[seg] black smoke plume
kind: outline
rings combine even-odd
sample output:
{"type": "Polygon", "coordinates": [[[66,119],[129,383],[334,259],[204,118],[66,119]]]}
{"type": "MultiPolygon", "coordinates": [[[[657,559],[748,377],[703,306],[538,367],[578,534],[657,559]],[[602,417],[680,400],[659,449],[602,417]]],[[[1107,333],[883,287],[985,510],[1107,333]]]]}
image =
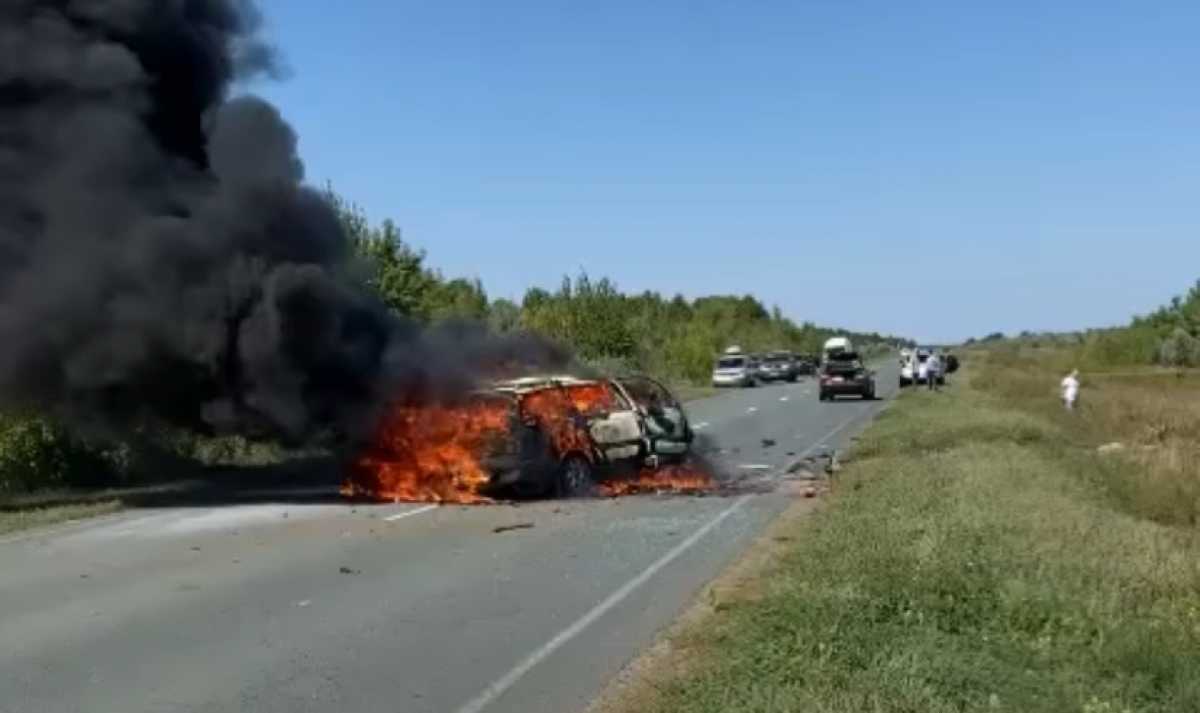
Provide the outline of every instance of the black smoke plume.
{"type": "Polygon", "coordinates": [[[318,193],[304,186],[296,136],[273,107],[259,98],[229,98],[233,81],[274,70],[274,53],[257,39],[258,15],[248,0],[4,0],[0,9],[0,409],[35,408],[81,426],[118,430],[156,421],[198,430],[309,439],[318,432],[362,430],[383,400],[397,393],[452,390],[465,384],[476,367],[500,361],[562,363],[564,355],[530,338],[493,339],[475,327],[453,326],[430,332],[392,316],[352,278],[348,243],[330,206],[318,193]]]}

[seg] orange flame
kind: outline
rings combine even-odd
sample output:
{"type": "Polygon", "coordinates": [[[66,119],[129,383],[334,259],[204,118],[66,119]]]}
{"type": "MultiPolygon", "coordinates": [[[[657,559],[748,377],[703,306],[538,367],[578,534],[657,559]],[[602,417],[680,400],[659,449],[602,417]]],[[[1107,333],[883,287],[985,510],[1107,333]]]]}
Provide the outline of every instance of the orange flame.
{"type": "Polygon", "coordinates": [[[646,468],[641,470],[633,478],[607,481],[600,484],[600,490],[605,496],[615,497],[645,493],[667,493],[692,494],[708,492],[714,490],[716,486],[714,479],[709,473],[689,464],[663,466],[657,469],[646,468]]]}
{"type": "Polygon", "coordinates": [[[602,384],[585,384],[559,388],[549,388],[524,394],[520,401],[520,409],[523,414],[536,420],[539,426],[547,435],[556,455],[561,456],[570,453],[577,453],[589,458],[593,455],[591,438],[588,431],[587,418],[605,410],[616,408],[616,401],[610,389],[602,384]]]}
{"type": "Polygon", "coordinates": [[[342,491],[346,496],[360,496],[383,500],[420,502],[482,503],[490,500],[480,493],[490,478],[480,460],[494,439],[507,437],[510,430],[509,412],[505,403],[478,401],[465,405],[452,407],[397,405],[387,413],[372,447],[354,462],[342,491]]]}
{"type": "MultiPolygon", "coordinates": [[[[484,492],[491,478],[483,460],[493,449],[511,441],[515,416],[545,433],[554,457],[575,453],[594,460],[594,447],[587,418],[618,409],[618,400],[612,389],[606,383],[587,383],[536,389],[516,396],[516,413],[507,399],[480,399],[456,406],[397,403],[387,412],[370,447],[352,463],[342,493],[347,496],[399,502],[429,502],[471,504],[492,502],[484,492]]],[[[632,478],[600,483],[600,492],[611,497],[649,492],[702,492],[714,488],[712,477],[691,465],[675,465],[657,469],[644,469],[632,478]]]]}

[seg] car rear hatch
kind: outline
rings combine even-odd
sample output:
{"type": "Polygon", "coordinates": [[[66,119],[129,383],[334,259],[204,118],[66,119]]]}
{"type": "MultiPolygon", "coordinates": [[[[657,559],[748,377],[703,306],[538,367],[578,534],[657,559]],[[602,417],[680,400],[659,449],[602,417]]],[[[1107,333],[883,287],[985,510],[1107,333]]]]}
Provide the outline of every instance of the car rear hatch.
{"type": "Polygon", "coordinates": [[[858,360],[856,354],[848,354],[843,357],[831,359],[824,365],[821,382],[834,385],[852,382],[861,382],[866,376],[866,371],[858,360]]]}

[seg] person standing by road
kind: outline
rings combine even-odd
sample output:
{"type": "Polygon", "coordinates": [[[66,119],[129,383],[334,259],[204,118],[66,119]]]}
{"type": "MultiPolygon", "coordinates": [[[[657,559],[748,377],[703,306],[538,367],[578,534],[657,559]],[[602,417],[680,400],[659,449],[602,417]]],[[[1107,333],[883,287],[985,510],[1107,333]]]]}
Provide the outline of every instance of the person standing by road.
{"type": "Polygon", "coordinates": [[[1080,372],[1076,369],[1062,379],[1060,386],[1062,399],[1065,407],[1068,411],[1073,411],[1079,394],[1080,384],[1078,377],[1080,372]]]}
{"type": "Polygon", "coordinates": [[[935,391],[939,390],[939,379],[941,376],[941,361],[938,352],[933,352],[928,357],[926,363],[928,388],[935,391]]]}

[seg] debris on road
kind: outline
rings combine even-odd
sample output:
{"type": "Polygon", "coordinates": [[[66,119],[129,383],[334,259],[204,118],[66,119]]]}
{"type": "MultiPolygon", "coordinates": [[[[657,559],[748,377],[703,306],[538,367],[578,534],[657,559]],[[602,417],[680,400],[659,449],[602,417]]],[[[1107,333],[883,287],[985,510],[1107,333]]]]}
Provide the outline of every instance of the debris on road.
{"type": "Polygon", "coordinates": [[[806,487],[803,491],[803,496],[806,498],[812,498],[816,497],[817,493],[817,489],[812,485],[806,487]]]}
{"type": "Polygon", "coordinates": [[[1117,442],[1111,442],[1102,445],[1097,448],[1097,452],[1101,454],[1107,454],[1124,450],[1125,447],[1123,443],[1117,442]]]}
{"type": "Polygon", "coordinates": [[[763,448],[768,448],[772,447],[776,445],[776,441],[773,439],[765,438],[760,440],[763,448]]]}
{"type": "Polygon", "coordinates": [[[530,522],[526,522],[524,523],[520,523],[509,525],[505,525],[494,527],[492,531],[494,534],[498,534],[515,530],[530,529],[534,528],[534,523],[530,522]]]}
{"type": "Polygon", "coordinates": [[[361,571],[344,566],[339,567],[339,573],[343,574],[354,575],[361,574],[361,571]]]}

